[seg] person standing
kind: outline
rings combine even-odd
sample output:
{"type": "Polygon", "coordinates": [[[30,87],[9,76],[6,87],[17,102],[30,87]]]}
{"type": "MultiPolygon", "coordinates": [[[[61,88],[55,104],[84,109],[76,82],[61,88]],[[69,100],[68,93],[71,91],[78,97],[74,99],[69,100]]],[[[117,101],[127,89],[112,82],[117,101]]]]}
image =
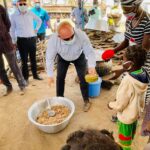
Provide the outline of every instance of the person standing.
{"type": "MultiPolygon", "coordinates": [[[[121,0],[121,4],[123,11],[123,13],[126,17],[127,18],[126,23],[125,39],[124,40],[120,45],[115,48],[114,47],[114,52],[116,53],[128,47],[128,46],[135,45],[142,45],[143,48],[147,50],[148,54],[147,55],[147,61],[145,62],[145,66],[148,72],[150,73],[150,67],[148,61],[149,63],[150,57],[150,41],[150,15],[143,10],[140,5],[144,1],[142,0],[131,0],[125,1],[127,0],[121,0]]],[[[122,70],[118,71],[117,70],[116,78],[124,71],[122,70]]]]}
{"type": "Polygon", "coordinates": [[[60,16],[61,15],[57,14],[55,23],[54,24],[54,32],[58,31],[57,30],[58,25],[59,27],[60,21],[60,16]]]}
{"type": "Polygon", "coordinates": [[[15,52],[11,38],[9,32],[11,24],[9,18],[5,9],[1,4],[0,7],[0,40],[0,79],[4,85],[5,85],[7,90],[5,95],[7,95],[12,92],[13,88],[12,89],[12,85],[9,80],[4,66],[4,61],[2,55],[3,53],[6,58],[11,69],[17,81],[21,91],[21,94],[24,94],[24,90],[25,90],[26,83],[21,72],[21,71],[18,66],[16,60],[15,52]]]}
{"type": "Polygon", "coordinates": [[[18,47],[20,53],[22,65],[22,72],[25,79],[28,83],[29,74],[28,65],[28,56],[30,56],[30,60],[32,75],[33,73],[33,78],[37,80],[41,80],[43,79],[39,77],[37,73],[36,53],[36,36],[38,31],[40,27],[42,22],[40,18],[38,17],[33,13],[29,11],[28,10],[27,1],[25,0],[18,0],[17,5],[18,10],[11,16],[11,25],[10,34],[11,34],[14,45],[15,47],[17,43],[17,47],[18,47]],[[37,25],[35,29],[34,29],[33,25],[33,21],[35,20],[37,21],[37,25]]]}
{"type": "Polygon", "coordinates": [[[88,85],[85,81],[85,77],[87,66],[87,61],[88,63],[88,73],[90,74],[94,74],[96,73],[95,69],[96,61],[94,50],[90,42],[90,41],[85,33],[79,29],[74,29],[70,23],[65,21],[63,23],[62,21],[58,27],[57,32],[58,33],[54,33],[50,38],[48,42],[48,45],[46,53],[46,63],[48,78],[49,85],[53,84],[54,78],[53,72],[54,60],[57,54],[58,57],[57,60],[57,81],[56,86],[57,96],[64,96],[65,77],[70,63],[74,63],[78,76],[80,80],[80,87],[82,95],[84,101],[84,105],[83,109],[85,112],[89,110],[91,105],[89,101],[88,90],[88,85]]]}
{"type": "MultiPolygon", "coordinates": [[[[31,10],[34,14],[41,18],[42,22],[42,23],[37,33],[37,38],[40,40],[44,40],[45,38],[46,32],[46,28],[45,24],[53,31],[50,21],[50,16],[49,16],[47,11],[42,8],[41,9],[40,0],[34,0],[34,6],[31,10]]],[[[37,24],[36,20],[35,22],[34,20],[34,28],[36,28],[37,24]]]]}
{"type": "Polygon", "coordinates": [[[83,1],[82,0],[78,0],[78,7],[73,9],[72,13],[71,14],[71,18],[74,23],[75,23],[75,27],[80,29],[83,30],[85,26],[88,21],[88,17],[87,10],[83,8],[82,4],[83,6],[83,1]]]}
{"type": "Polygon", "coordinates": [[[89,14],[89,23],[91,21],[95,21],[96,20],[97,21],[101,19],[102,17],[102,13],[100,8],[99,7],[98,1],[96,0],[94,0],[93,3],[93,7],[90,9],[89,14]]]}
{"type": "Polygon", "coordinates": [[[98,1],[96,0],[93,1],[93,6],[92,7],[89,11],[88,13],[89,19],[88,23],[85,25],[85,28],[88,29],[95,29],[99,27],[100,26],[102,17],[101,10],[99,7],[98,1]]]}
{"type": "Polygon", "coordinates": [[[110,29],[114,30],[116,28],[114,27],[119,27],[120,22],[122,14],[119,0],[114,0],[114,5],[115,6],[111,7],[110,13],[107,14],[108,19],[108,23],[110,27],[110,29]]]}
{"type": "Polygon", "coordinates": [[[125,52],[123,58],[124,64],[123,62],[123,67],[128,73],[123,79],[117,91],[116,97],[116,101],[110,102],[109,101],[108,107],[111,109],[115,110],[116,113],[117,111],[118,123],[118,131],[119,145],[121,145],[123,149],[124,150],[131,150],[132,141],[133,141],[136,131],[138,119],[141,117],[141,113],[143,112],[144,108],[144,101],[145,93],[147,89],[149,80],[147,79],[149,78],[147,73],[145,69],[142,68],[146,59],[146,51],[139,45],[132,45],[134,46],[129,46],[125,52]]]}
{"type": "MultiPolygon", "coordinates": [[[[150,36],[150,15],[144,11],[141,7],[141,2],[142,4],[143,0],[131,0],[125,1],[127,0],[121,0],[121,4],[123,11],[123,13],[126,17],[127,18],[126,23],[125,39],[124,40],[120,45],[115,48],[114,47],[114,52],[116,53],[126,48],[130,45],[142,45],[143,48],[147,50],[147,59],[146,59],[144,67],[150,75],[150,36]]],[[[124,71],[122,68],[121,70],[116,70],[115,72],[115,76],[111,79],[115,79],[119,77],[124,71]]],[[[150,100],[147,99],[150,99],[150,85],[149,83],[146,97],[146,102],[150,100]]],[[[114,116],[113,118],[114,122],[116,119],[114,116]]]]}

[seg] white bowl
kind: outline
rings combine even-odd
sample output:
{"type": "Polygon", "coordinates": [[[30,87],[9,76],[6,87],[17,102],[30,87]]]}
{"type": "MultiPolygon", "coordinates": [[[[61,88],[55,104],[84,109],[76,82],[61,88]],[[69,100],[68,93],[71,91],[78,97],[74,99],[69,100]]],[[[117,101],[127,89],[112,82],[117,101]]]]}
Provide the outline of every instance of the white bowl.
{"type": "Polygon", "coordinates": [[[75,107],[73,102],[70,100],[66,98],[62,97],[52,97],[54,98],[50,98],[49,101],[51,105],[51,106],[56,105],[63,105],[67,106],[70,110],[70,113],[68,117],[62,122],[58,124],[48,125],[44,125],[37,122],[36,121],[37,118],[39,114],[47,108],[48,104],[47,105],[47,100],[43,100],[35,102],[29,109],[28,112],[28,117],[31,123],[35,125],[38,128],[43,131],[47,133],[56,133],[62,130],[67,126],[75,111],[75,107]]]}

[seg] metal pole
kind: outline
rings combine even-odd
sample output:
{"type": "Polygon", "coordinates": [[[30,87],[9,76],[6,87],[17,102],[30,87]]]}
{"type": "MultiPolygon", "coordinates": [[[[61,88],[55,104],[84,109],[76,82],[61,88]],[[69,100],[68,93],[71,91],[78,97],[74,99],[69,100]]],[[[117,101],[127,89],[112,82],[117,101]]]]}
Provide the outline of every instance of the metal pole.
{"type": "Polygon", "coordinates": [[[84,19],[85,21],[84,14],[84,0],[82,0],[81,4],[82,16],[82,30],[84,30],[84,19]]]}
{"type": "Polygon", "coordinates": [[[7,4],[6,0],[3,0],[4,5],[7,10],[7,4]]]}

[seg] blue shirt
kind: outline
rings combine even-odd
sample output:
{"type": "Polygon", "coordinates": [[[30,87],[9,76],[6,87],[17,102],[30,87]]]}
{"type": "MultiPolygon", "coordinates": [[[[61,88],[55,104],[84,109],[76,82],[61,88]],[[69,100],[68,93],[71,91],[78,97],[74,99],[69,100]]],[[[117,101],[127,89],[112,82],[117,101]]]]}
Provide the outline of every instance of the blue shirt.
{"type": "MultiPolygon", "coordinates": [[[[41,18],[42,22],[40,29],[39,28],[38,33],[45,33],[46,31],[46,25],[45,25],[48,20],[49,22],[50,18],[50,17],[46,11],[47,10],[45,10],[41,8],[38,10],[36,8],[32,8],[31,11],[36,15],[41,18]]],[[[34,27],[35,29],[37,23],[35,20],[34,23],[34,27]]]]}

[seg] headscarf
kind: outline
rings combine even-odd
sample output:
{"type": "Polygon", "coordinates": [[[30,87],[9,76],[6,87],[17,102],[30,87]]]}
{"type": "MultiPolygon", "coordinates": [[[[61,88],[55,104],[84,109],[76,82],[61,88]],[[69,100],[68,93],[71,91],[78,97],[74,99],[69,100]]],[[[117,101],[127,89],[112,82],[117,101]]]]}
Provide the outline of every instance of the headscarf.
{"type": "Polygon", "coordinates": [[[127,7],[132,7],[140,5],[143,1],[144,0],[121,0],[121,5],[127,7]]]}

